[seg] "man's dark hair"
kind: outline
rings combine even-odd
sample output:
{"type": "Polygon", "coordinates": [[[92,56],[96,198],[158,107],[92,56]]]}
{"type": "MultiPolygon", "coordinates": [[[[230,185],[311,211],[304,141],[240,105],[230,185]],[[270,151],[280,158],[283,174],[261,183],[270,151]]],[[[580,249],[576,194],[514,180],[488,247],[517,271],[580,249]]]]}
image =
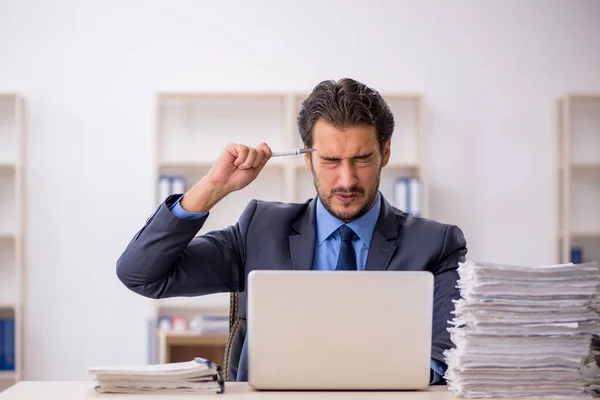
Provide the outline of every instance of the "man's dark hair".
{"type": "Polygon", "coordinates": [[[313,128],[316,122],[321,119],[339,129],[348,128],[355,125],[366,124],[375,127],[377,133],[381,152],[387,141],[392,137],[394,129],[394,117],[389,107],[378,92],[362,83],[348,78],[337,81],[329,80],[319,83],[302,103],[297,119],[297,124],[302,141],[308,148],[313,146],[313,128]]]}

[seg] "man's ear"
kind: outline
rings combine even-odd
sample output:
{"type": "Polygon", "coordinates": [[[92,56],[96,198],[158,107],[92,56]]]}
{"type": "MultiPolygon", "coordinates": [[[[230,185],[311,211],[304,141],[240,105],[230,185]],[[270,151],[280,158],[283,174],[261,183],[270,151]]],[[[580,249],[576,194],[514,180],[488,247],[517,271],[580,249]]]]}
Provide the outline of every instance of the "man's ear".
{"type": "MultiPolygon", "coordinates": [[[[304,153],[303,155],[305,163],[306,166],[309,171],[313,172],[312,169],[311,158],[312,152],[308,153],[304,153]]],[[[306,145],[305,148],[307,148],[306,145]]]]}
{"type": "Polygon", "coordinates": [[[386,143],[383,149],[383,159],[382,166],[384,166],[385,167],[388,163],[390,158],[391,152],[391,139],[389,139],[386,143]]]}
{"type": "MultiPolygon", "coordinates": [[[[311,155],[312,153],[308,152],[310,153],[304,153],[303,155],[305,163],[305,164],[308,170],[312,172],[311,155]]],[[[303,146],[304,150],[305,149],[309,148],[305,143],[303,146]]]]}

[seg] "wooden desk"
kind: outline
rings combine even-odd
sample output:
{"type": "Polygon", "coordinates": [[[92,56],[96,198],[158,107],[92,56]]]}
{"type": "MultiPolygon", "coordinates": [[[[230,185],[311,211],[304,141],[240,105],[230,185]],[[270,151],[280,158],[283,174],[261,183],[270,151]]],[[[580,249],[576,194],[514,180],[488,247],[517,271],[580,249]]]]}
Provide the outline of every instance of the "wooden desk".
{"type": "Polygon", "coordinates": [[[245,383],[227,383],[225,394],[183,394],[179,395],[165,394],[131,394],[127,395],[117,394],[100,394],[94,391],[94,381],[21,381],[14,386],[0,393],[0,400],[62,399],[60,400],[68,400],[102,399],[111,400],[139,400],[160,398],[171,399],[244,400],[281,400],[292,399],[297,400],[312,399],[329,400],[327,399],[376,400],[380,399],[393,400],[453,400],[460,399],[444,386],[433,386],[424,391],[390,392],[309,392],[289,391],[285,392],[255,391],[245,383]]]}

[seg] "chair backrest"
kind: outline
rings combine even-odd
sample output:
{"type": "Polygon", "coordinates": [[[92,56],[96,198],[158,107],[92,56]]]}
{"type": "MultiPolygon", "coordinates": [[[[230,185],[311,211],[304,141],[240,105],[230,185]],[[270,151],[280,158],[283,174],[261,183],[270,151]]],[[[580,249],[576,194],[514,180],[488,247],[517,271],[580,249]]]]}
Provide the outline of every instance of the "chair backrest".
{"type": "Polygon", "coordinates": [[[246,332],[246,327],[245,322],[238,318],[238,293],[233,291],[230,295],[229,326],[229,330],[227,342],[225,348],[223,371],[223,378],[227,381],[236,381],[237,369],[242,348],[246,332]]]}

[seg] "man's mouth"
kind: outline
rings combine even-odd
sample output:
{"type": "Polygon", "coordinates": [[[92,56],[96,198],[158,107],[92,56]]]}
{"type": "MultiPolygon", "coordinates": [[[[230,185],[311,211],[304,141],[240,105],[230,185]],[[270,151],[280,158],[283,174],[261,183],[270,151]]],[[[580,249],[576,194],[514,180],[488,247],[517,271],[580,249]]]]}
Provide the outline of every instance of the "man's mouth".
{"type": "Polygon", "coordinates": [[[335,196],[340,200],[346,202],[358,197],[359,194],[357,193],[336,193],[335,196]]]}

